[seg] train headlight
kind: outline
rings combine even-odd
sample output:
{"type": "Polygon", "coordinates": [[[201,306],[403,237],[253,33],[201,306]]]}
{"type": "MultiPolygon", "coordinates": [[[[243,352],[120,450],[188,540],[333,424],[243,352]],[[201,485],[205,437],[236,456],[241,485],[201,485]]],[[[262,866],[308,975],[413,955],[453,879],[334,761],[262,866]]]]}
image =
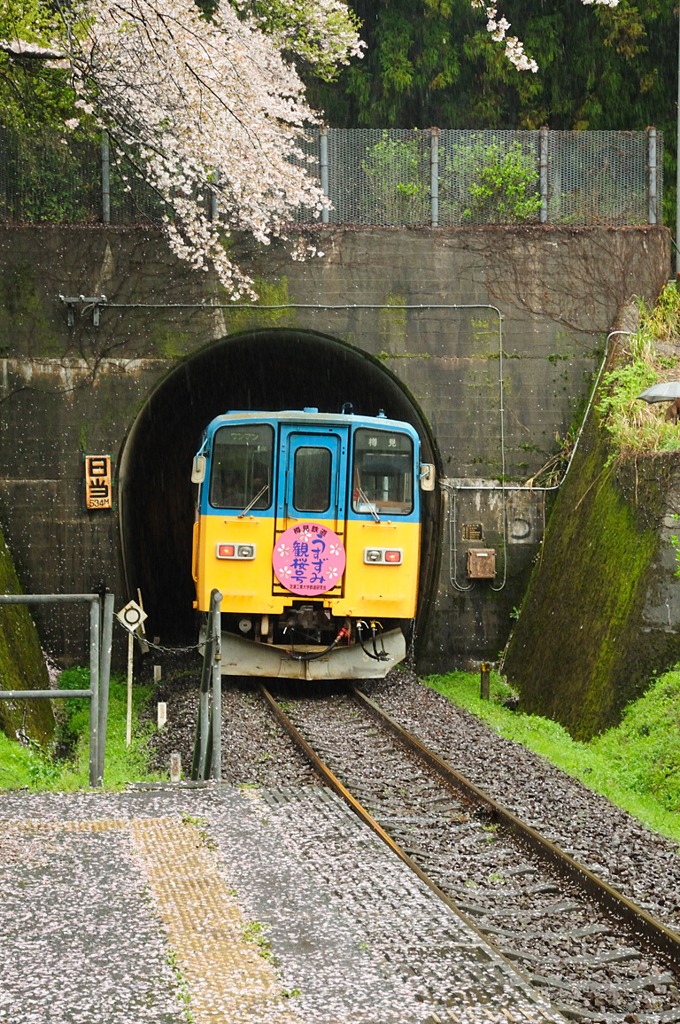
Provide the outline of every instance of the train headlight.
{"type": "Polygon", "coordinates": [[[364,563],[369,564],[384,564],[397,565],[402,563],[403,555],[402,549],[372,548],[366,548],[364,552],[364,563]]]}
{"type": "Polygon", "coordinates": [[[216,547],[216,556],[218,559],[239,560],[254,560],[256,553],[256,546],[252,544],[236,544],[224,542],[219,542],[216,547]]]}

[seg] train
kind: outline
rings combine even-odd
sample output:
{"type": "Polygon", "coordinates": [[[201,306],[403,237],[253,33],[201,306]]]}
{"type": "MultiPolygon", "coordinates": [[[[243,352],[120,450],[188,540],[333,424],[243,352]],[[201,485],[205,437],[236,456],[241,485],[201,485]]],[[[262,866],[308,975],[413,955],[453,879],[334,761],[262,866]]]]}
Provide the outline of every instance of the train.
{"type": "Polygon", "coordinates": [[[348,404],[337,415],[312,408],[274,412],[230,411],[209,422],[192,465],[192,482],[197,485],[192,551],[192,570],[196,593],[194,605],[205,623],[213,592],[220,594],[221,674],[306,680],[380,678],[405,657],[417,606],[421,535],[421,491],[435,489],[434,465],[421,463],[420,436],[411,424],[389,418],[380,410],[376,416],[356,415],[348,404]]]}

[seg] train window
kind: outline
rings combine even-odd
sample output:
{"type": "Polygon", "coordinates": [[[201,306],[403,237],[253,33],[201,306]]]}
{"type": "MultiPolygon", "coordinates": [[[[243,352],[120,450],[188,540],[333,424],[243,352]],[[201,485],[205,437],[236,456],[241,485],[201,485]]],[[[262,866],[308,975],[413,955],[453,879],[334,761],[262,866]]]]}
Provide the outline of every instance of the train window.
{"type": "Polygon", "coordinates": [[[274,431],[268,424],[239,425],[219,427],[214,436],[210,488],[210,502],[213,507],[236,509],[265,509],[271,506],[273,498],[272,477],[274,431]]]}
{"type": "Polygon", "coordinates": [[[353,511],[361,513],[409,514],[413,509],[413,444],[411,438],[404,434],[377,430],[358,429],[355,436],[353,474],[353,511]]]}
{"type": "Polygon", "coordinates": [[[319,513],[327,511],[330,505],[332,457],[330,449],[323,447],[306,447],[298,447],[295,453],[293,499],[294,508],[298,511],[319,513]]]}

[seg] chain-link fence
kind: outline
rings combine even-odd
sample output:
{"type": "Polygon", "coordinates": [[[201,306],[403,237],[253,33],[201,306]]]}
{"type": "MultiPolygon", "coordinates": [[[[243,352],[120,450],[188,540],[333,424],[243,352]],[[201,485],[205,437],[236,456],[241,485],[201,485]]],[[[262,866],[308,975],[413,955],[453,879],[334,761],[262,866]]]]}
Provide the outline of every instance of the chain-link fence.
{"type": "Polygon", "coordinates": [[[131,224],[145,221],[160,222],[163,212],[163,203],[129,162],[111,159],[106,138],[101,141],[66,139],[58,132],[45,132],[22,135],[0,128],[0,223],[82,224],[108,222],[120,224],[131,224]]]}
{"type": "MultiPolygon", "coordinates": [[[[336,224],[437,226],[530,223],[585,225],[629,225],[661,222],[663,138],[653,127],[644,132],[462,131],[432,129],[425,130],[335,129],[309,131],[303,143],[309,173],[317,177],[333,205],[323,216],[324,222],[336,224]]],[[[21,136],[0,129],[0,221],[18,223],[158,222],[164,206],[129,161],[112,159],[106,143],[65,141],[58,133],[21,136]]],[[[301,211],[298,221],[311,221],[312,215],[301,211]]]]}

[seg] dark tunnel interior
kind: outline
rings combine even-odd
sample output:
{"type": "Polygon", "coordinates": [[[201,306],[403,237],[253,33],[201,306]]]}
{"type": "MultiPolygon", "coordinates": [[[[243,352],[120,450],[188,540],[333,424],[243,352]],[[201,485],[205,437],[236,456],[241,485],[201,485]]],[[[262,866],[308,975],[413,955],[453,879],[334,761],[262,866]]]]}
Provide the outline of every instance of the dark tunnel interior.
{"type": "MultiPolygon", "coordinates": [[[[195,643],[197,623],[193,608],[194,590],[191,574],[191,546],[195,491],[190,480],[192,458],[199,447],[203,430],[214,416],[230,410],[279,410],[315,407],[324,412],[340,412],[344,403],[351,402],[355,413],[375,415],[381,408],[388,417],[411,422],[421,435],[424,461],[436,461],[432,437],[420,413],[396,378],[373,358],[334,339],[317,334],[280,329],[246,333],[218,341],[190,357],[167,376],[151,394],[126,438],[120,460],[119,497],[122,559],[128,597],[135,597],[140,590],[148,618],[146,635],[159,637],[162,644],[195,643]]],[[[421,596],[431,590],[438,533],[438,505],[432,495],[426,495],[424,551],[421,573],[421,596]]]]}

